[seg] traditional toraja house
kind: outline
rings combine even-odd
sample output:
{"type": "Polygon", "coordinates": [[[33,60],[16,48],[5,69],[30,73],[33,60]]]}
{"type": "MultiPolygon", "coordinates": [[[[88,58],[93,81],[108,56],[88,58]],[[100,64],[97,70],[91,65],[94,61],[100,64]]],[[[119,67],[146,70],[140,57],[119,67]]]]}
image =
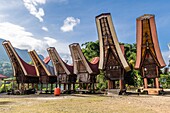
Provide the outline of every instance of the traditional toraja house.
{"type": "Polygon", "coordinates": [[[108,89],[116,89],[117,85],[116,86],[115,81],[119,81],[119,85],[118,87],[120,90],[120,95],[125,88],[124,82],[124,78],[125,72],[130,71],[130,68],[122,52],[122,49],[124,52],[123,45],[121,50],[115,30],[114,26],[113,25],[110,13],[105,13],[96,17],[96,22],[98,33],[100,49],[100,54],[99,69],[103,70],[105,74],[106,79],[108,79],[108,89]]]}
{"type": "Polygon", "coordinates": [[[19,56],[9,41],[5,41],[4,40],[3,45],[7,53],[12,65],[14,76],[15,78],[16,76],[16,80],[18,84],[18,89],[20,89],[22,94],[23,92],[24,94],[24,91],[26,88],[24,84],[27,83],[28,85],[28,89],[29,87],[29,83],[33,84],[32,85],[32,89],[34,86],[34,84],[37,84],[37,87],[39,82],[39,77],[38,77],[36,72],[35,67],[27,63],[22,59],[19,56]],[[21,88],[20,86],[21,83],[21,88]]]}
{"type": "Polygon", "coordinates": [[[77,76],[73,73],[73,66],[71,65],[66,64],[61,58],[58,53],[54,47],[51,47],[47,49],[48,52],[51,60],[54,67],[55,74],[57,77],[59,87],[61,87],[61,84],[64,84],[64,90],[67,91],[75,90],[75,84],[77,76]]]}
{"type": "Polygon", "coordinates": [[[1,88],[2,81],[3,79],[8,78],[8,77],[1,74],[0,75],[0,86],[1,88]]]}
{"type": "Polygon", "coordinates": [[[7,78],[9,78],[7,76],[0,74],[0,80],[7,78]]]}
{"type": "Polygon", "coordinates": [[[142,76],[144,80],[144,87],[151,95],[151,93],[158,94],[160,89],[159,88],[159,81],[158,79],[160,75],[159,74],[160,68],[162,68],[166,65],[162,57],[161,52],[159,46],[157,34],[155,21],[154,17],[155,17],[154,15],[146,14],[136,19],[137,27],[137,33],[136,37],[137,43],[137,54],[135,68],[139,70],[140,70],[142,76]],[[154,80],[154,84],[153,88],[157,88],[155,90],[153,89],[148,89],[148,81],[149,79],[153,79],[154,80]]]}
{"type": "Polygon", "coordinates": [[[48,56],[42,60],[44,61],[43,62],[46,64],[48,64],[50,61],[51,60],[49,56],[48,56]]]}
{"type": "Polygon", "coordinates": [[[39,76],[41,85],[41,92],[42,90],[43,84],[46,84],[46,88],[48,88],[48,84],[51,84],[51,93],[53,89],[53,84],[57,82],[57,77],[54,72],[54,68],[44,63],[39,57],[35,50],[32,51],[29,51],[29,54],[32,60],[36,70],[37,76],[39,76]]]}
{"type": "Polygon", "coordinates": [[[70,44],[69,46],[71,53],[71,54],[73,61],[73,71],[75,75],[76,73],[78,81],[80,84],[80,88],[82,88],[81,86],[85,85],[87,90],[91,90],[91,86],[93,89],[92,89],[94,92],[94,85],[96,82],[96,75],[100,74],[99,73],[98,67],[98,63],[99,59],[97,58],[93,59],[92,62],[94,63],[89,62],[85,57],[83,54],[79,44],[77,43],[72,43],[74,44],[70,44]]]}

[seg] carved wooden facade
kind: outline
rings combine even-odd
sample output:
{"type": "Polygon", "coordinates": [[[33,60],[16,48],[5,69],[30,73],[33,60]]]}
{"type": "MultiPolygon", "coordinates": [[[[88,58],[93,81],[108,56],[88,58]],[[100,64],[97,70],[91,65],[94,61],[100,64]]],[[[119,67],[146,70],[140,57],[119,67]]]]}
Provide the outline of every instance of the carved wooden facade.
{"type": "Polygon", "coordinates": [[[70,45],[69,45],[71,53],[71,54],[73,61],[73,70],[74,74],[76,74],[78,78],[79,82],[90,83],[90,82],[95,83],[96,81],[96,75],[99,74],[98,65],[98,61],[97,61],[93,64],[89,62],[88,61],[83,54],[79,44],[78,43],[74,43],[70,45]]]}
{"type": "Polygon", "coordinates": [[[40,83],[45,84],[51,83],[52,84],[57,82],[57,77],[54,72],[54,68],[44,63],[39,57],[35,50],[31,51],[29,51],[29,54],[32,60],[36,70],[36,72],[40,79],[40,83]]]}
{"type": "Polygon", "coordinates": [[[21,84],[28,83],[39,83],[39,77],[38,77],[36,72],[35,67],[27,63],[23,60],[19,56],[9,41],[5,41],[4,40],[3,45],[7,53],[12,65],[14,76],[15,77],[16,77],[17,84],[18,83],[23,83],[21,84]]]}
{"type": "Polygon", "coordinates": [[[108,80],[113,81],[117,80],[121,80],[121,84],[123,82],[124,78],[124,71],[129,71],[130,69],[130,68],[125,59],[119,44],[114,27],[112,21],[110,13],[104,13],[106,14],[102,14],[96,17],[96,22],[98,33],[100,48],[100,56],[99,69],[100,69],[104,70],[105,74],[105,76],[108,80]]]}
{"type": "Polygon", "coordinates": [[[77,75],[73,74],[73,66],[67,64],[63,61],[54,47],[51,47],[47,49],[48,52],[51,60],[54,67],[55,74],[58,78],[58,82],[60,83],[67,84],[75,83],[76,81],[76,76],[77,75]]]}
{"type": "Polygon", "coordinates": [[[135,68],[140,70],[141,73],[143,78],[144,78],[144,85],[146,89],[147,87],[147,79],[155,79],[155,87],[158,88],[159,88],[159,84],[158,80],[159,76],[159,72],[160,68],[165,67],[163,66],[167,66],[166,65],[161,54],[161,52],[159,46],[157,34],[156,30],[156,26],[155,22],[154,15],[147,14],[142,16],[138,18],[137,17],[136,23],[137,21],[137,38],[136,36],[137,44],[137,54],[135,68]]]}

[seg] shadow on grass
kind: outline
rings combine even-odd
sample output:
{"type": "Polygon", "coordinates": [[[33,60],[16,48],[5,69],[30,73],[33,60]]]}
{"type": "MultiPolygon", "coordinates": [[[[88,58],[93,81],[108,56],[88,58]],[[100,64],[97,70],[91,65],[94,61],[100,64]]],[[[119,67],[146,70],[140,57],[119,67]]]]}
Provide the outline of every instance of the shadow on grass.
{"type": "Polygon", "coordinates": [[[10,101],[0,101],[0,106],[3,105],[14,103],[10,101]]]}

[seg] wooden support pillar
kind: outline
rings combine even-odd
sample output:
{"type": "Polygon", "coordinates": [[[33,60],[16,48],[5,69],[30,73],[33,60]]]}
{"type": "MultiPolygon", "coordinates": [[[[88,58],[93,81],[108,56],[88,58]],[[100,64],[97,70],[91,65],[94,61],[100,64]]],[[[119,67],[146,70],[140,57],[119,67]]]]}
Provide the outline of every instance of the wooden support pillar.
{"type": "Polygon", "coordinates": [[[7,92],[6,87],[6,81],[4,79],[4,86],[5,92],[7,92]]]}
{"type": "Polygon", "coordinates": [[[108,89],[112,89],[112,85],[111,80],[108,80],[108,89]]]}
{"type": "Polygon", "coordinates": [[[29,84],[28,82],[27,87],[29,90],[29,84]]]}
{"type": "Polygon", "coordinates": [[[53,84],[51,82],[51,95],[53,91],[53,84]]]}
{"type": "Polygon", "coordinates": [[[90,89],[88,87],[88,83],[86,83],[86,90],[90,89]]]}
{"type": "Polygon", "coordinates": [[[95,93],[95,85],[93,81],[92,85],[93,89],[93,93],[95,93]]]}
{"type": "Polygon", "coordinates": [[[73,91],[75,91],[75,83],[73,83],[73,91]]]}
{"type": "Polygon", "coordinates": [[[66,84],[64,84],[64,90],[66,90],[66,84]]]}
{"type": "Polygon", "coordinates": [[[38,91],[39,90],[38,87],[38,82],[36,85],[36,90],[38,91]]]}
{"type": "Polygon", "coordinates": [[[92,88],[92,83],[90,83],[90,91],[92,88]]]}
{"type": "Polygon", "coordinates": [[[17,89],[19,90],[20,84],[19,82],[18,85],[17,89]]]}
{"type": "Polygon", "coordinates": [[[61,90],[61,85],[60,81],[58,85],[59,87],[61,90]]]}
{"type": "Polygon", "coordinates": [[[71,83],[70,83],[70,88],[71,92],[73,88],[73,84],[71,83]]]}
{"type": "Polygon", "coordinates": [[[124,84],[122,79],[120,79],[119,82],[119,87],[121,91],[124,89],[124,84]]]}
{"type": "Polygon", "coordinates": [[[148,86],[148,82],[146,76],[144,79],[144,88],[146,88],[147,90],[148,86]]]}
{"type": "Polygon", "coordinates": [[[24,94],[25,88],[24,83],[21,83],[21,94],[24,94]]]}
{"type": "Polygon", "coordinates": [[[116,89],[115,81],[111,81],[112,83],[112,89],[116,89]]]}
{"type": "Polygon", "coordinates": [[[34,88],[34,83],[32,83],[32,88],[34,88]]]}
{"type": "Polygon", "coordinates": [[[157,89],[158,88],[160,87],[158,76],[159,78],[159,70],[158,66],[156,66],[157,76],[155,79],[155,83],[157,89]]]}
{"type": "Polygon", "coordinates": [[[48,83],[46,83],[46,94],[48,91],[48,83]]]}
{"type": "Polygon", "coordinates": [[[40,90],[42,94],[43,85],[41,82],[41,89],[40,90]]]}
{"type": "Polygon", "coordinates": [[[82,83],[79,83],[79,88],[82,89],[82,83]]]}
{"type": "Polygon", "coordinates": [[[71,83],[68,83],[68,90],[71,91],[71,83]]]}
{"type": "Polygon", "coordinates": [[[159,88],[159,81],[158,76],[156,79],[155,77],[155,82],[156,88],[159,88]]]}

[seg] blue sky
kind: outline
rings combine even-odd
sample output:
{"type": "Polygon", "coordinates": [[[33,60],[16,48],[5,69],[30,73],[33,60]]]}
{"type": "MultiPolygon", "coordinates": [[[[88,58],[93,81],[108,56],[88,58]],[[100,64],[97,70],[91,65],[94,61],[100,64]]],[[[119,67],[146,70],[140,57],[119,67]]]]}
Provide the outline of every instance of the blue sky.
{"type": "Polygon", "coordinates": [[[167,45],[170,41],[170,0],[164,0],[163,2],[159,0],[143,0],[139,1],[135,0],[88,0],[0,0],[1,7],[0,8],[0,37],[7,40],[10,40],[15,47],[22,49],[26,49],[30,50],[34,49],[38,52],[46,56],[47,55],[46,48],[50,46],[54,46],[60,54],[65,54],[69,53],[68,45],[75,42],[81,44],[88,41],[95,41],[98,39],[96,26],[94,17],[102,13],[111,13],[113,22],[116,30],[119,41],[125,43],[136,43],[136,18],[144,14],[154,14],[156,22],[158,36],[162,53],[167,63],[170,53],[167,45]]]}

